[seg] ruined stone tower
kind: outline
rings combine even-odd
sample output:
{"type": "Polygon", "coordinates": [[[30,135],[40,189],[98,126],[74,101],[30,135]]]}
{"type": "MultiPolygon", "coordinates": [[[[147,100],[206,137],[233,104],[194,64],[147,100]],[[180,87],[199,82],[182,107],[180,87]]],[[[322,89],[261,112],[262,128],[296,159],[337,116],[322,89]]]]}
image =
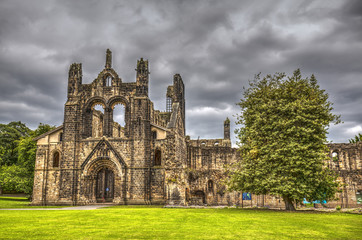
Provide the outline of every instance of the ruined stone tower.
{"type": "Polygon", "coordinates": [[[182,160],[186,157],[185,132],[185,110],[184,87],[181,75],[175,75],[172,94],[172,110],[168,112],[154,111],[153,104],[148,96],[149,86],[149,65],[147,60],[141,59],[137,61],[136,72],[136,82],[124,83],[112,67],[112,52],[107,48],[105,67],[91,84],[82,84],[82,65],[77,63],[70,64],[68,80],[68,95],[64,110],[64,125],[38,138],[37,166],[34,190],[34,204],[86,204],[94,202],[105,202],[109,201],[122,204],[136,204],[165,203],[167,200],[165,179],[170,172],[177,171],[183,167],[182,160]],[[123,117],[124,125],[116,122],[115,109],[120,106],[124,109],[123,117]]]}

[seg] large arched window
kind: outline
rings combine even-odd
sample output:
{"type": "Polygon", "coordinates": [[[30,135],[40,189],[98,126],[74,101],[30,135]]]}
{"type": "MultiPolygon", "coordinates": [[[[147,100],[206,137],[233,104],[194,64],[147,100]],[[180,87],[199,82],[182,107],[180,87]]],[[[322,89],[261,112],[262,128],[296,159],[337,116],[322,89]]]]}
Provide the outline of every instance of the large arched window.
{"type": "Polygon", "coordinates": [[[119,103],[118,103],[113,106],[113,137],[123,137],[124,135],[124,129],[126,124],[125,117],[125,107],[123,104],[119,103]]]}
{"type": "Polygon", "coordinates": [[[53,154],[53,167],[59,167],[60,155],[58,151],[55,151],[53,154]]]}
{"type": "Polygon", "coordinates": [[[161,151],[160,149],[156,149],[155,151],[154,160],[154,165],[157,166],[161,166],[161,151]]]}
{"type": "Polygon", "coordinates": [[[101,137],[103,136],[104,114],[104,106],[100,104],[96,104],[92,109],[92,137],[101,137]]]}

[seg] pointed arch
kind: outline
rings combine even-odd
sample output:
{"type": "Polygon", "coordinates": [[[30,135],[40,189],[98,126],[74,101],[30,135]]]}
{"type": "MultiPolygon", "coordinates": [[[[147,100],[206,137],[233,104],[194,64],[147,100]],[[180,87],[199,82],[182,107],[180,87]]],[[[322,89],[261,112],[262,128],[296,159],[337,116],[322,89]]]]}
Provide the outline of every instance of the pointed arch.
{"type": "Polygon", "coordinates": [[[111,77],[112,81],[111,81],[109,86],[120,86],[121,82],[122,84],[122,79],[120,78],[119,77],[116,71],[112,68],[106,68],[101,72],[99,73],[97,79],[96,79],[92,82],[95,83],[99,86],[103,86],[104,87],[108,86],[106,81],[108,77],[111,77]]]}
{"type": "Polygon", "coordinates": [[[127,168],[127,166],[121,155],[117,152],[114,149],[110,143],[104,139],[102,139],[94,148],[83,163],[82,162],[81,169],[86,172],[92,164],[93,163],[100,160],[109,160],[114,163],[118,166],[119,172],[123,172],[120,170],[123,168],[127,168]],[[116,158],[117,159],[114,159],[110,158],[109,154],[111,151],[116,158]]]}
{"type": "Polygon", "coordinates": [[[96,96],[94,97],[93,97],[87,100],[86,104],[85,105],[84,111],[86,111],[93,108],[95,105],[99,104],[103,106],[105,108],[107,107],[106,100],[102,97],[96,96]]]}
{"type": "Polygon", "coordinates": [[[83,136],[84,138],[91,137],[99,137],[103,136],[106,132],[105,132],[107,124],[107,117],[105,116],[106,112],[107,106],[105,99],[101,97],[96,96],[91,98],[85,103],[85,107],[83,109],[83,136]],[[93,124],[95,124],[103,131],[97,135],[94,130],[95,130],[93,124]],[[95,108],[97,105],[101,105],[104,110],[102,113],[96,110],[95,108]],[[97,123],[94,122],[94,120],[97,120],[97,123]]]}
{"type": "Polygon", "coordinates": [[[107,101],[107,106],[109,106],[110,112],[109,122],[110,126],[110,134],[108,135],[115,137],[121,137],[128,136],[128,130],[130,118],[130,109],[128,100],[125,97],[121,96],[114,96],[107,101]],[[118,122],[116,114],[118,114],[117,109],[122,115],[121,119],[125,122],[122,123],[118,122]],[[118,105],[121,105],[118,109],[118,105]]]}

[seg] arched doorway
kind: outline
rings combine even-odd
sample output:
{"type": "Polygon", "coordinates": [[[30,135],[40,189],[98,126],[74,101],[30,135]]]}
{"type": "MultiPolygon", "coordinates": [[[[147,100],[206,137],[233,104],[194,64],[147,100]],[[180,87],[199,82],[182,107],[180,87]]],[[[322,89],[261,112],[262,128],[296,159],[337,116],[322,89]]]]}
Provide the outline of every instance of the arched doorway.
{"type": "Polygon", "coordinates": [[[112,202],[114,197],[114,174],[112,170],[106,167],[104,167],[97,173],[96,194],[96,198],[97,202],[112,202]]]}
{"type": "Polygon", "coordinates": [[[205,204],[206,203],[205,194],[203,191],[199,190],[198,190],[194,192],[194,195],[196,199],[198,202],[199,203],[205,204]]]}

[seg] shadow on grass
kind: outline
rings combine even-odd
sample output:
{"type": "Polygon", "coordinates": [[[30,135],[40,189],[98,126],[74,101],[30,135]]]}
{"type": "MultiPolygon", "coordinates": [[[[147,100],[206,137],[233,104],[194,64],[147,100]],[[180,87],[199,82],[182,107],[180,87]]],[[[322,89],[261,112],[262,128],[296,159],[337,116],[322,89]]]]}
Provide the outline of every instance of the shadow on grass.
{"type": "Polygon", "coordinates": [[[28,202],[30,203],[28,199],[26,198],[20,197],[22,198],[16,197],[1,197],[0,195],[0,202],[1,200],[8,201],[15,201],[20,202],[18,201],[23,202],[28,202]]]}
{"type": "Polygon", "coordinates": [[[162,205],[114,205],[105,207],[103,208],[164,208],[164,206],[162,205]]]}

